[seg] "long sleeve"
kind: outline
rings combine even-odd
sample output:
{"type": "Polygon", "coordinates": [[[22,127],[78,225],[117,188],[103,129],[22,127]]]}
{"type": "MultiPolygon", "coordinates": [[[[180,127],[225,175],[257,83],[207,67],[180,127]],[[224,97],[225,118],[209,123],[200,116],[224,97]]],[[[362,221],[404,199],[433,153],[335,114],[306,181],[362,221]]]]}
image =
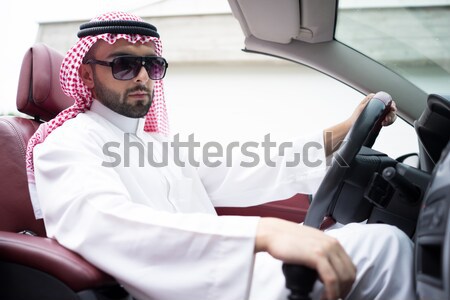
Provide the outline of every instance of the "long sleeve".
{"type": "Polygon", "coordinates": [[[102,129],[92,124],[79,128],[68,124],[65,129],[55,130],[44,143],[35,148],[34,156],[37,191],[40,200],[48,235],[56,239],[64,246],[80,254],[93,264],[113,276],[138,299],[245,299],[249,291],[249,284],[252,272],[254,241],[258,218],[222,217],[204,213],[169,212],[158,208],[158,193],[156,189],[164,181],[152,169],[141,184],[155,185],[155,194],[149,193],[147,199],[133,199],[129,187],[125,186],[122,176],[115,169],[101,166],[105,159],[99,149],[110,137],[101,140],[92,133],[102,129]]]}
{"type": "Polygon", "coordinates": [[[201,165],[198,170],[200,177],[211,200],[215,206],[231,207],[230,206],[238,207],[256,205],[272,201],[286,199],[298,193],[314,194],[323,178],[327,169],[322,131],[296,140],[292,142],[277,144],[273,142],[271,154],[265,150],[259,153],[251,152],[242,145],[237,154],[230,159],[230,155],[226,156],[214,166],[201,165]]]}

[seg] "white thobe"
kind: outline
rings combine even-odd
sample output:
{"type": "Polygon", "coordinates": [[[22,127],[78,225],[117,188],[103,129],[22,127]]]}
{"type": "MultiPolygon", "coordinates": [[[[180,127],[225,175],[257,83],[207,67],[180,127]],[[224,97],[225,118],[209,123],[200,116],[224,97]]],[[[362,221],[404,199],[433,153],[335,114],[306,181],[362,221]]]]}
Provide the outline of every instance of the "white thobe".
{"type": "MultiPolygon", "coordinates": [[[[128,118],[114,113],[95,100],[90,110],[68,121],[47,137],[45,142],[34,148],[36,188],[48,236],[56,239],[64,246],[82,255],[85,259],[114,277],[135,297],[142,300],[211,299],[281,299],[286,296],[280,262],[264,255],[253,255],[258,217],[217,216],[213,206],[247,206],[290,197],[296,193],[313,193],[323,177],[326,167],[321,133],[293,142],[293,147],[285,149],[284,155],[275,158],[276,167],[261,164],[254,168],[244,168],[235,161],[232,167],[195,167],[186,162],[183,168],[175,160],[175,153],[160,135],[144,133],[143,128],[144,120],[128,118]],[[309,148],[308,161],[323,163],[310,169],[301,163],[294,167],[282,167],[294,159],[294,153],[300,153],[307,142],[320,146],[309,148]],[[149,162],[164,162],[164,155],[168,156],[166,167],[156,167],[149,162]]],[[[374,263],[378,261],[367,259],[363,248],[360,252],[356,242],[350,251],[359,260],[374,263]]],[[[363,272],[360,277],[367,280],[363,272]]]]}

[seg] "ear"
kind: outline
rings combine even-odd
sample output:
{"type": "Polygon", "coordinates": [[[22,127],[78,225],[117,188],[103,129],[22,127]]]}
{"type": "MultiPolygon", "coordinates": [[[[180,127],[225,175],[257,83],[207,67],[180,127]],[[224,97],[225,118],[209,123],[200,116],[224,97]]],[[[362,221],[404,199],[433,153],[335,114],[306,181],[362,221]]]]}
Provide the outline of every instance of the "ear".
{"type": "Polygon", "coordinates": [[[88,88],[92,90],[94,87],[95,86],[94,81],[94,77],[92,67],[92,65],[88,64],[81,64],[80,68],[79,69],[79,75],[82,80],[86,85],[88,88]]]}

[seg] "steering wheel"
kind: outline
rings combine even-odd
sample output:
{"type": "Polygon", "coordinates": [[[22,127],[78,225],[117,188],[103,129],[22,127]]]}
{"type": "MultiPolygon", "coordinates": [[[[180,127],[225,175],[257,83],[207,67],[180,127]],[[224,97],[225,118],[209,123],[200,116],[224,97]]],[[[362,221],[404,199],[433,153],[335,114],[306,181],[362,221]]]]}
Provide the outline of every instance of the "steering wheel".
{"type": "Polygon", "coordinates": [[[315,228],[319,228],[324,218],[331,215],[334,206],[339,194],[338,192],[346,172],[357,154],[363,146],[371,147],[373,144],[382,126],[381,123],[390,110],[392,99],[390,95],[384,92],[378,92],[369,102],[349,131],[342,144],[338,150],[334,153],[332,163],[317,191],[307,212],[305,219],[304,224],[315,228]]]}
{"type": "MultiPolygon", "coordinates": [[[[371,147],[373,144],[382,126],[382,121],[389,112],[392,99],[390,95],[384,92],[378,92],[368,103],[346,136],[343,143],[335,153],[332,163],[316,193],[305,217],[304,224],[312,227],[319,228],[326,215],[331,215],[334,205],[337,200],[339,188],[345,177],[345,174],[357,154],[363,146],[371,147]]],[[[282,267],[283,272],[286,278],[286,286],[291,292],[289,299],[310,299],[309,296],[317,277],[317,272],[314,270],[305,266],[284,263],[282,267]]]]}

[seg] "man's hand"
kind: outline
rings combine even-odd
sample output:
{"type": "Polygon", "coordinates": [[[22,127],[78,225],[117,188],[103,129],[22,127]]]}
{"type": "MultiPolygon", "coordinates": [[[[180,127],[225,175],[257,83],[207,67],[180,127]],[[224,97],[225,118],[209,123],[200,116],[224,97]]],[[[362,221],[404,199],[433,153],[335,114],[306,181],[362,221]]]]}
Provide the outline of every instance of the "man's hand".
{"type": "MultiPolygon", "coordinates": [[[[367,95],[358,105],[351,116],[348,120],[350,127],[353,125],[365,107],[368,103],[374,96],[376,94],[370,93],[372,94],[367,95]]],[[[390,107],[390,111],[386,116],[382,123],[383,126],[387,126],[391,125],[395,121],[397,117],[396,112],[397,114],[397,109],[396,105],[394,101],[393,100],[390,107]]]]}
{"type": "MultiPolygon", "coordinates": [[[[349,118],[342,122],[338,124],[324,130],[323,135],[324,133],[325,152],[326,156],[331,155],[338,147],[350,129],[356,121],[361,113],[369,102],[375,95],[373,93],[366,96],[358,105],[349,118]],[[331,133],[331,134],[327,139],[327,133],[331,133]]],[[[382,122],[382,126],[388,126],[392,124],[396,119],[397,108],[395,103],[393,100],[390,107],[390,111],[382,122]]]]}
{"type": "Polygon", "coordinates": [[[337,240],[325,234],[321,231],[310,227],[299,225],[295,223],[275,218],[261,218],[258,227],[255,246],[255,252],[265,251],[275,258],[287,263],[303,265],[317,270],[320,280],[323,282],[325,290],[324,297],[327,299],[333,299],[344,298],[349,292],[356,277],[356,268],[347,254],[337,240]]]}

